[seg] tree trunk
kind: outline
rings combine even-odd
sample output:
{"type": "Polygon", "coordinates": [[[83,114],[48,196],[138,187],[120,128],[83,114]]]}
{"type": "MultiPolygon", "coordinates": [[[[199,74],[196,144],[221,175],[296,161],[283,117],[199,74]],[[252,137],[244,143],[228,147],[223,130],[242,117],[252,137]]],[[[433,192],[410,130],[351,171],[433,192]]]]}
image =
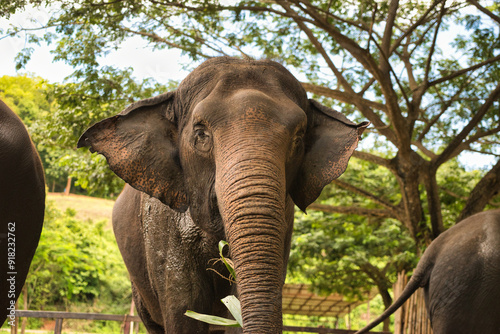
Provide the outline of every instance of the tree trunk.
{"type": "Polygon", "coordinates": [[[432,241],[432,234],[425,221],[421,196],[420,184],[422,173],[425,168],[425,160],[419,156],[415,152],[411,152],[409,160],[404,160],[398,155],[392,160],[396,167],[394,173],[401,189],[402,198],[399,204],[404,213],[404,218],[401,222],[407,227],[412,237],[415,241],[417,245],[428,244],[432,241]]]}

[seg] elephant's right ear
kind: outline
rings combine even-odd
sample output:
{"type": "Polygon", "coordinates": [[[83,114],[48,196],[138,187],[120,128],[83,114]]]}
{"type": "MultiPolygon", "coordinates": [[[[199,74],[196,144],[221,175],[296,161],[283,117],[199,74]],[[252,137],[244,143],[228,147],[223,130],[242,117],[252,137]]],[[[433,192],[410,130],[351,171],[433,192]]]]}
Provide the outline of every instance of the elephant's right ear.
{"type": "Polygon", "coordinates": [[[97,152],[105,156],[111,169],[121,178],[133,187],[158,199],[177,211],[185,212],[190,204],[185,190],[184,179],[178,156],[178,131],[173,110],[173,102],[176,92],[170,92],[155,97],[137,102],[131,105],[119,114],[99,122],[87,129],[78,142],[77,148],[89,146],[92,152],[97,152]]]}

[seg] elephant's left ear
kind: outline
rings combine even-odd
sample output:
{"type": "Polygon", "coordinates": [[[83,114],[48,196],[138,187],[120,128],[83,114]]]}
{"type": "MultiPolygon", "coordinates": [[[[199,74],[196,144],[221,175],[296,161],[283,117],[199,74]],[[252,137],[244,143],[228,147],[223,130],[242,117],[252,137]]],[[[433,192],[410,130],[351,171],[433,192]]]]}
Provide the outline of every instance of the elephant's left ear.
{"type": "Polygon", "coordinates": [[[173,209],[184,212],[189,207],[189,201],[186,194],[183,175],[178,156],[178,131],[173,110],[175,92],[171,92],[137,102],[131,105],[119,114],[99,122],[91,127],[80,137],[77,147],[90,146],[91,152],[97,152],[105,156],[111,169],[121,178],[135,188],[159,199],[173,209]]]}
{"type": "Polygon", "coordinates": [[[298,172],[297,179],[290,192],[292,198],[297,206],[304,211],[311,203],[315,201],[320,194],[323,188],[343,173],[347,167],[348,162],[353,152],[356,148],[361,135],[370,122],[364,122],[357,125],[349,120],[342,114],[321,104],[314,100],[309,100],[308,121],[308,127],[305,139],[305,153],[304,160],[298,172]]]}

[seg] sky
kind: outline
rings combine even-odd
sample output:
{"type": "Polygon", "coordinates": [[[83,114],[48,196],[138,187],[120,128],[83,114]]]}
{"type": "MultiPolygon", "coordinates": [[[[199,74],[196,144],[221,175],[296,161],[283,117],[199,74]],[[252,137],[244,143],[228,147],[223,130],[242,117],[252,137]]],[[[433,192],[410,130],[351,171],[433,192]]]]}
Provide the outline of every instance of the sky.
{"type": "MultiPolygon", "coordinates": [[[[141,37],[132,37],[120,45],[120,49],[112,52],[102,59],[102,65],[113,65],[121,68],[132,67],[135,78],[139,80],[150,77],[161,83],[165,83],[171,80],[181,81],[189,73],[183,66],[190,64],[190,59],[186,56],[182,56],[180,50],[153,50],[141,37]]],[[[51,82],[61,82],[73,72],[73,68],[62,61],[53,61],[51,50],[54,46],[43,43],[39,46],[35,46],[31,59],[23,69],[16,71],[15,57],[27,44],[25,37],[4,37],[4,34],[0,34],[0,76],[7,75],[14,76],[18,74],[30,73],[43,78],[51,82]]],[[[8,19],[0,18],[0,30],[6,30],[10,24],[27,28],[39,27],[48,21],[49,14],[47,9],[39,7],[35,9],[31,8],[25,11],[16,13],[8,19]]],[[[461,155],[459,159],[470,169],[487,168],[495,162],[494,158],[468,152],[461,155]]],[[[222,0],[229,2],[233,0],[222,0]]]]}
{"type": "MultiPolygon", "coordinates": [[[[113,52],[102,59],[102,65],[114,65],[122,68],[133,67],[134,76],[138,79],[153,77],[159,82],[166,82],[170,80],[181,80],[189,73],[183,69],[183,65],[189,63],[189,58],[182,56],[179,50],[153,50],[139,36],[129,39],[121,45],[119,50],[113,52]]],[[[5,75],[13,76],[18,74],[31,73],[46,79],[50,82],[63,82],[64,78],[73,72],[73,68],[62,61],[53,62],[53,56],[50,51],[54,46],[43,43],[39,46],[35,46],[31,59],[27,64],[25,68],[17,72],[15,68],[15,57],[27,44],[24,37],[3,37],[0,33],[0,76],[5,75]]],[[[0,17],[0,29],[7,29],[10,24],[31,28],[45,23],[49,18],[48,10],[41,8],[37,8],[14,14],[8,20],[0,17]],[[38,23],[33,23],[30,19],[34,19],[38,23]]]]}

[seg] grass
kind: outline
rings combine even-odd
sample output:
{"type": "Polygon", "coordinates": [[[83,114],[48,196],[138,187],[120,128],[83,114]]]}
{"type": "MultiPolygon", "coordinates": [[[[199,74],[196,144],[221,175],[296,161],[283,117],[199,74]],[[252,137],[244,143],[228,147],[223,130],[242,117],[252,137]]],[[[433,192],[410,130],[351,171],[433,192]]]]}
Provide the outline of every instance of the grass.
{"type": "Polygon", "coordinates": [[[114,204],[114,200],[102,199],[88,196],[71,194],[67,196],[62,193],[48,193],[47,200],[54,201],[56,208],[62,211],[64,211],[69,208],[76,211],[76,219],[84,221],[88,219],[95,221],[105,220],[108,222],[107,226],[111,227],[111,219],[112,209],[114,204]]]}

